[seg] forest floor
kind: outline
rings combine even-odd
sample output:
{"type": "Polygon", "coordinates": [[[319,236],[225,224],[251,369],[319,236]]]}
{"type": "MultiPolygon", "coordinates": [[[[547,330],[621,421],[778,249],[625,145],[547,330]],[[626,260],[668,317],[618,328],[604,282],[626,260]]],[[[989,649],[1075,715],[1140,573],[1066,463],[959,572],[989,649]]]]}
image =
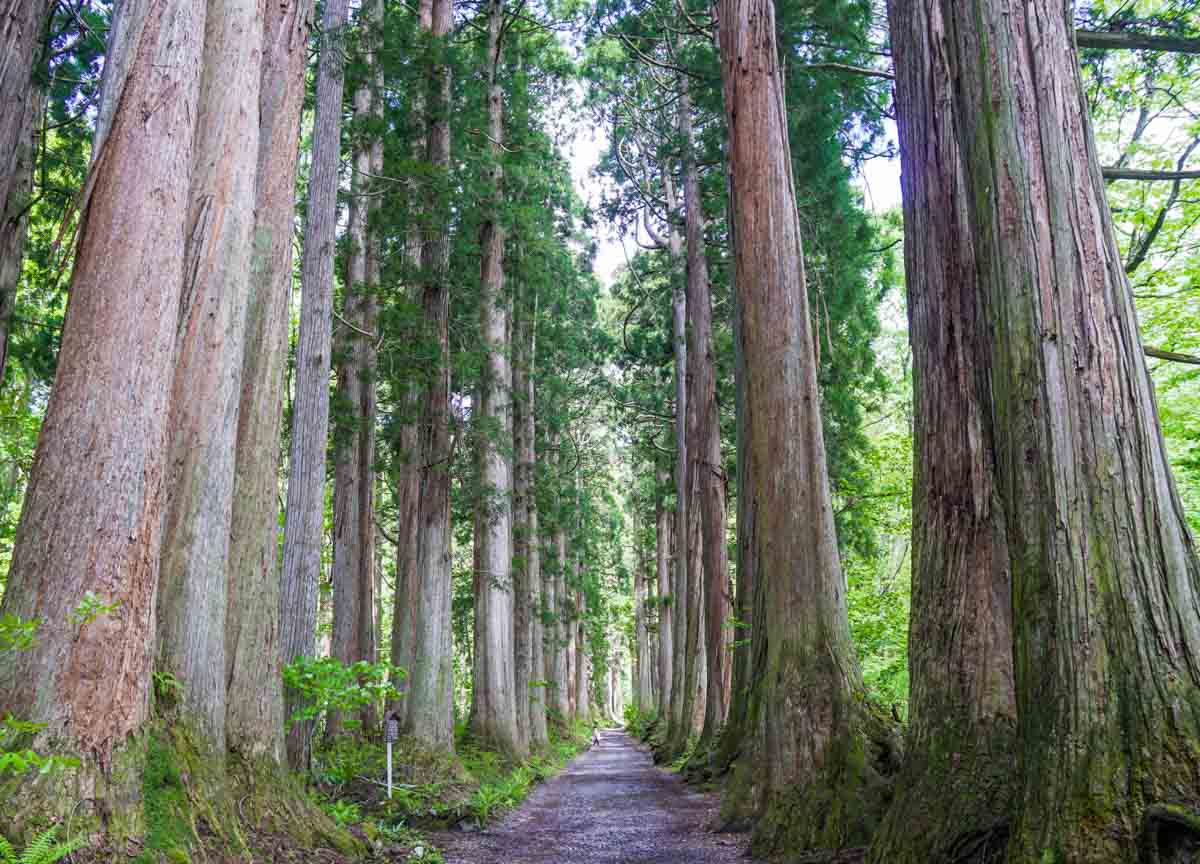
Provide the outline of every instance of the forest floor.
{"type": "Polygon", "coordinates": [[[675,864],[731,864],[745,861],[746,835],[716,834],[712,830],[719,806],[719,796],[690,789],[679,776],[656,767],[647,751],[621,730],[600,731],[601,743],[575,759],[564,771],[537,788],[519,808],[481,832],[447,831],[431,833],[428,838],[443,852],[447,864],[675,864]]]}

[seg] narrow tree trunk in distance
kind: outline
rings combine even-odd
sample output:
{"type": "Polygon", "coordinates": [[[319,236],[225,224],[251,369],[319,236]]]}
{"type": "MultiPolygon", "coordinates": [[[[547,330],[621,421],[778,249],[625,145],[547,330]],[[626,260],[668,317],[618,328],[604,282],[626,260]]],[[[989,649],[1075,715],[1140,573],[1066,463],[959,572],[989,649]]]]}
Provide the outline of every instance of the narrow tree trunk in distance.
{"type": "Polygon", "coordinates": [[[635,707],[639,713],[648,712],[653,708],[653,699],[651,671],[653,664],[650,654],[649,635],[647,625],[647,614],[648,596],[646,586],[646,565],[643,547],[638,550],[639,559],[634,572],[635,632],[635,654],[634,658],[635,684],[633,695],[635,707]]]}
{"type": "Polygon", "coordinates": [[[673,623],[676,598],[671,590],[670,543],[670,518],[664,504],[664,496],[670,482],[670,473],[661,464],[656,471],[655,513],[656,563],[656,577],[659,601],[658,638],[658,655],[659,685],[657,707],[659,729],[666,729],[670,718],[673,672],[673,623]]]}
{"type": "MultiPolygon", "coordinates": [[[[575,608],[568,615],[564,610],[564,622],[566,638],[566,672],[567,708],[569,721],[573,722],[578,716],[578,709],[577,702],[578,688],[577,683],[578,675],[576,651],[577,645],[576,632],[578,625],[575,608]]],[[[564,596],[568,596],[573,593],[569,585],[564,596]]],[[[575,601],[571,600],[570,606],[575,607],[575,601]]]]}
{"type": "Polygon", "coordinates": [[[686,80],[681,82],[679,113],[680,134],[684,144],[684,194],[686,218],[688,336],[689,406],[695,418],[695,437],[688,447],[701,531],[702,564],[705,630],[705,716],[698,749],[707,752],[725,719],[728,703],[728,641],[725,627],[729,614],[725,487],[720,437],[720,420],[716,396],[715,358],[712,343],[712,301],[704,234],[704,218],[699,173],[695,155],[690,94],[686,80]]]}
{"type": "MultiPolygon", "coordinates": [[[[1200,726],[1200,565],[1170,473],[1130,291],[1112,229],[1073,43],[1071,5],[1040,0],[1015,5],[1005,0],[974,0],[970,4],[937,3],[924,39],[948,62],[927,72],[941,94],[937,112],[952,112],[964,186],[947,194],[966,203],[977,248],[972,275],[980,286],[988,338],[973,350],[989,362],[997,487],[1003,508],[1013,583],[1014,659],[1021,785],[1009,853],[1010,862],[1180,860],[1167,846],[1196,836],[1200,726]]],[[[920,123],[922,107],[912,101],[903,106],[920,123]]]]}
{"type": "Polygon", "coordinates": [[[550,445],[552,453],[550,464],[554,493],[555,519],[552,539],[554,550],[555,565],[548,575],[548,584],[551,588],[548,604],[552,619],[548,632],[547,644],[551,659],[548,668],[551,682],[550,703],[552,710],[564,726],[570,722],[570,710],[567,643],[570,638],[566,610],[568,605],[565,586],[565,571],[567,567],[567,539],[564,519],[561,471],[562,467],[561,434],[557,431],[551,435],[550,445]]]}
{"type": "Polygon", "coordinates": [[[267,4],[263,26],[263,53],[259,99],[259,118],[254,243],[237,438],[230,548],[226,650],[227,701],[226,748],[249,759],[266,758],[277,764],[284,763],[284,714],[281,671],[278,551],[278,475],[283,407],[283,387],[291,296],[295,183],[311,14],[311,0],[267,4]]]}
{"type": "Polygon", "coordinates": [[[530,741],[532,746],[543,746],[549,743],[546,709],[548,703],[545,683],[547,675],[543,610],[545,606],[541,562],[541,550],[537,496],[536,425],[536,387],[535,383],[537,315],[538,311],[536,289],[531,287],[527,302],[522,341],[525,347],[526,375],[523,392],[525,397],[523,420],[525,430],[523,439],[524,451],[521,458],[525,465],[528,488],[526,501],[528,534],[529,538],[527,567],[529,596],[531,661],[530,679],[537,684],[527,696],[530,706],[530,741]]]}
{"type": "Polygon", "coordinates": [[[533,746],[532,725],[531,681],[536,680],[533,674],[533,645],[534,611],[530,574],[530,560],[536,544],[536,534],[530,534],[529,502],[533,493],[532,476],[532,441],[528,440],[526,416],[530,409],[527,387],[530,376],[526,335],[529,313],[526,307],[528,287],[523,285],[514,292],[512,309],[513,377],[512,403],[514,467],[512,508],[514,631],[513,643],[515,712],[519,734],[533,746]]]}
{"type": "MultiPolygon", "coordinates": [[[[347,428],[335,436],[333,562],[332,575],[334,608],[330,655],[347,665],[374,658],[374,545],[375,340],[379,262],[372,218],[380,199],[373,194],[371,178],[381,175],[382,143],[377,132],[358,131],[354,139],[352,190],[348,228],[350,244],[345,285],[341,348],[337,378],[338,401],[348,416],[347,428]]],[[[377,0],[362,7],[360,28],[366,74],[354,96],[354,120],[361,127],[376,121],[382,113],[382,96],[378,94],[376,50],[384,10],[377,0]]],[[[327,735],[340,734],[344,717],[333,711],[327,721],[327,735]]],[[[369,727],[368,711],[363,711],[362,724],[369,727]]]]}
{"type": "MultiPolygon", "coordinates": [[[[577,620],[574,627],[576,668],[575,687],[575,716],[578,721],[591,722],[591,706],[588,669],[586,653],[586,637],[585,618],[587,606],[584,592],[581,587],[577,594],[577,620]]],[[[582,580],[582,567],[578,575],[582,580]]]]}
{"type": "MultiPolygon", "coordinates": [[[[429,216],[435,223],[422,248],[423,308],[425,325],[435,347],[422,411],[421,430],[417,554],[415,570],[417,605],[405,731],[426,745],[447,750],[453,750],[453,687],[451,609],[451,529],[450,520],[451,448],[450,427],[449,286],[447,279],[449,249],[448,216],[438,207],[436,190],[431,190],[427,204],[429,216]]],[[[443,177],[450,161],[450,133],[448,113],[452,70],[442,62],[430,70],[430,112],[428,161],[443,177]]],[[[453,0],[434,0],[431,36],[436,40],[445,40],[453,22],[453,0]]]]}
{"type": "Polygon", "coordinates": [[[722,0],[719,7],[721,59],[730,145],[737,286],[740,297],[752,470],[742,481],[754,488],[759,507],[754,524],[758,554],[755,647],[763,662],[754,672],[749,716],[756,718],[760,745],[741,758],[742,789],[763,816],[756,827],[755,854],[850,846],[864,843],[883,803],[873,798],[885,786],[875,772],[890,769],[890,735],[869,709],[851,640],[831,505],[789,147],[782,77],[776,46],[774,0],[722,0]]]}
{"type": "MultiPolygon", "coordinates": [[[[417,529],[420,485],[420,435],[417,421],[421,402],[419,385],[411,380],[401,398],[401,416],[395,445],[396,479],[397,538],[395,586],[391,638],[391,664],[403,670],[405,677],[397,689],[403,694],[407,692],[411,674],[416,628],[416,617],[420,608],[419,581],[415,576],[419,536],[417,529]]],[[[405,266],[409,281],[408,292],[414,304],[420,303],[423,291],[420,272],[423,244],[422,197],[415,182],[409,189],[410,220],[405,241],[405,266]]],[[[420,131],[413,141],[411,155],[414,161],[424,161],[428,156],[428,120],[426,116],[426,93],[419,86],[413,98],[412,111],[420,131]]],[[[427,46],[432,36],[432,0],[419,0],[417,26],[427,46]]],[[[389,710],[403,726],[409,702],[403,695],[389,706],[389,710]]]]}
{"type": "MultiPolygon", "coordinates": [[[[314,656],[323,527],[326,449],[328,437],[333,272],[344,70],[342,38],[347,16],[347,0],[330,0],[325,6],[322,24],[323,42],[318,66],[312,157],[302,265],[302,307],[296,359],[296,394],[293,411],[281,588],[281,644],[284,663],[314,656]]],[[[293,726],[287,737],[288,758],[294,770],[306,768],[310,757],[310,724],[300,723],[293,726]]],[[[290,694],[286,703],[289,717],[300,704],[290,694]]]]}
{"type": "Polygon", "coordinates": [[[670,222],[668,239],[672,282],[672,326],[675,373],[675,427],[676,447],[674,473],[675,489],[673,583],[673,596],[676,600],[675,606],[673,642],[675,675],[672,681],[671,709],[666,746],[666,761],[672,761],[685,750],[689,735],[690,713],[694,698],[689,698],[687,673],[689,662],[687,639],[691,623],[688,619],[690,606],[688,505],[690,496],[688,481],[687,432],[688,401],[687,396],[686,280],[683,271],[683,239],[678,224],[679,202],[668,170],[664,172],[664,184],[670,222]]]}
{"type": "MultiPolygon", "coordinates": [[[[724,774],[741,754],[743,742],[750,730],[747,715],[754,668],[758,668],[754,653],[755,590],[758,548],[755,537],[756,505],[755,487],[747,480],[753,473],[749,440],[749,416],[746,398],[746,379],[739,296],[736,280],[736,266],[731,262],[730,279],[733,310],[737,475],[737,544],[735,625],[729,708],[725,727],[713,768],[715,774],[724,774]]],[[[723,812],[723,819],[731,822],[740,815],[735,812],[740,805],[737,801],[723,812]]],[[[728,220],[731,238],[735,238],[732,195],[729,195],[728,220]]],[[[729,794],[727,801],[738,797],[729,794]]]]}
{"type": "Polygon", "coordinates": [[[215,754],[224,755],[227,700],[226,651],[227,586],[241,379],[249,298],[259,136],[258,93],[261,76],[263,3],[258,0],[209,0],[190,192],[176,365],[171,399],[167,503],[157,607],[158,667],[181,682],[180,702],[187,724],[194,726],[215,754]]]}
{"type": "Polygon", "coordinates": [[[42,57],[45,24],[51,5],[47,0],[17,0],[0,19],[0,103],[5,108],[0,114],[0,382],[4,375],[8,353],[11,321],[27,233],[38,138],[45,112],[46,92],[42,57]]]}
{"type": "Polygon", "coordinates": [[[504,230],[500,222],[503,171],[501,162],[504,133],[502,88],[498,76],[502,52],[503,0],[490,0],[487,51],[487,110],[489,130],[489,199],[480,235],[481,259],[480,329],[486,355],[480,389],[480,418],[484,428],[478,438],[480,473],[476,544],[479,557],[475,591],[476,641],[476,674],[472,677],[474,716],[473,729],[478,739],[488,742],[516,761],[528,755],[528,742],[517,723],[516,680],[514,665],[514,586],[512,570],[512,538],[511,433],[512,371],[509,361],[508,313],[504,285],[504,230]]]}
{"type": "Polygon", "coordinates": [[[904,766],[895,799],[871,849],[877,862],[948,862],[965,837],[989,837],[995,852],[1002,852],[1013,800],[1016,711],[1012,659],[1011,585],[1003,513],[995,477],[987,345],[976,236],[971,221],[955,112],[940,108],[953,102],[954,77],[950,56],[935,40],[945,38],[947,23],[937,5],[892,0],[890,10],[896,63],[905,217],[905,267],[914,369],[915,473],[913,493],[912,604],[909,641],[910,707],[904,766]]]}
{"type": "MultiPolygon", "coordinates": [[[[174,368],[194,130],[199,93],[205,3],[197,0],[156,3],[127,0],[122,14],[139,20],[139,36],[121,48],[130,73],[104,96],[115,103],[104,151],[92,166],[58,364],[17,533],[2,613],[41,621],[35,645],[0,664],[0,713],[47,724],[38,736],[38,750],[86,755],[76,798],[108,794],[86,779],[111,765],[113,754],[147,719],[154,644],[154,594],[159,573],[170,396],[174,368]],[[72,621],[72,614],[87,597],[116,607],[85,624],[72,621]]],[[[0,813],[15,814],[19,808],[3,805],[0,813]]]]}

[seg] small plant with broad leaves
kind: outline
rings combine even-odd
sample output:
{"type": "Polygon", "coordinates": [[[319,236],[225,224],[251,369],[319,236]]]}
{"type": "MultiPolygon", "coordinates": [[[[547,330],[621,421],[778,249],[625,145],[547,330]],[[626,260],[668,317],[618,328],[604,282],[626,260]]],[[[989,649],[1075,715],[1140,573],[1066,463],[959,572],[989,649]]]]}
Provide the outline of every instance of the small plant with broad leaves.
{"type": "Polygon", "coordinates": [[[62,860],[83,845],[85,841],[82,837],[60,841],[57,838],[59,826],[53,826],[40,834],[19,853],[4,837],[0,835],[0,864],[53,864],[62,860]]]}

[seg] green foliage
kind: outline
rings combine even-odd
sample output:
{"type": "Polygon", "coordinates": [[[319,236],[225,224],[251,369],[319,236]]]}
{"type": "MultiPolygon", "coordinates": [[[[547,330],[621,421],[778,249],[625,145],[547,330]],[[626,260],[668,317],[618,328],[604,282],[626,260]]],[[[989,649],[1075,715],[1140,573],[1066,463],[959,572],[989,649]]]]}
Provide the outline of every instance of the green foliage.
{"type": "Polygon", "coordinates": [[[405,676],[404,671],[385,663],[371,663],[361,661],[348,665],[333,657],[302,658],[284,666],[283,675],[285,685],[303,696],[303,703],[288,721],[289,725],[318,718],[327,711],[351,712],[372,705],[380,705],[387,700],[400,697],[395,685],[405,676]]]}
{"type": "Polygon", "coordinates": [[[104,603],[93,591],[86,591],[84,596],[69,616],[70,623],[75,627],[83,627],[93,622],[99,617],[113,613],[119,608],[120,602],[104,603]]]}
{"type": "Polygon", "coordinates": [[[0,864],[53,864],[62,860],[84,845],[86,838],[82,837],[60,841],[56,840],[60,826],[54,825],[37,835],[20,853],[0,834],[0,864]]]}

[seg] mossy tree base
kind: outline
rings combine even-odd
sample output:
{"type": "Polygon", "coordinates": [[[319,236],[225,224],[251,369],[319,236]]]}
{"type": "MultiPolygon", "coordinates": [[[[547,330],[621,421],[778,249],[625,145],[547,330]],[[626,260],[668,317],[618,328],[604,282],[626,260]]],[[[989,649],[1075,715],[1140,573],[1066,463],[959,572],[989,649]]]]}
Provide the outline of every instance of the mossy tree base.
{"type": "Polygon", "coordinates": [[[52,824],[63,824],[63,837],[87,836],[89,845],[148,864],[161,861],[190,861],[197,849],[218,849],[232,860],[251,860],[251,837],[263,831],[286,836],[299,846],[331,848],[349,856],[363,853],[362,844],[338,826],[308,798],[298,783],[275,765],[215,757],[203,747],[185,725],[154,722],[116,751],[105,767],[84,757],[80,766],[43,775],[4,778],[0,785],[0,832],[21,843],[52,824]]]}
{"type": "Polygon", "coordinates": [[[917,742],[907,755],[897,782],[897,796],[872,844],[867,860],[873,864],[996,864],[1005,860],[1007,843],[1012,825],[1012,811],[1015,786],[1015,727],[997,721],[979,742],[972,742],[965,733],[956,735],[947,727],[942,727],[937,741],[917,742]]]}
{"type": "Polygon", "coordinates": [[[765,858],[786,858],[809,853],[818,854],[867,846],[892,802],[894,782],[901,763],[896,727],[886,714],[863,698],[852,702],[851,734],[832,740],[815,774],[805,782],[773,794],[759,785],[766,772],[757,769],[753,752],[738,761],[731,777],[721,816],[727,830],[738,830],[753,824],[750,854],[765,858]]]}

